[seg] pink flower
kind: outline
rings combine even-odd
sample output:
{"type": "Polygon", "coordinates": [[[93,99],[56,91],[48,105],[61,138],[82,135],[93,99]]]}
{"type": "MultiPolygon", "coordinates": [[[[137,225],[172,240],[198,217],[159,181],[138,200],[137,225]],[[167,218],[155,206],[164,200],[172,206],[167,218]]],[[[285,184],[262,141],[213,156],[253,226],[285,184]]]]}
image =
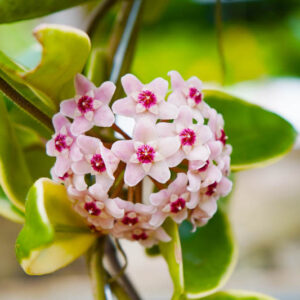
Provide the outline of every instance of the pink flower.
{"type": "Polygon", "coordinates": [[[115,142],[112,147],[113,153],[121,160],[127,164],[126,166],[124,178],[126,185],[133,186],[138,183],[147,175],[164,184],[170,177],[170,173],[169,166],[166,159],[173,155],[180,148],[180,143],[177,137],[172,137],[158,138],[158,133],[155,124],[148,119],[139,121],[136,125],[133,136],[133,140],[119,141],[115,142]]]}
{"type": "Polygon", "coordinates": [[[121,236],[125,232],[129,230],[133,230],[135,228],[150,228],[148,224],[151,217],[155,210],[154,206],[138,203],[134,203],[127,201],[123,200],[119,198],[115,200],[117,204],[120,209],[124,210],[124,217],[116,222],[114,229],[114,234],[121,236]]]}
{"type": "Polygon", "coordinates": [[[187,218],[188,214],[188,209],[192,209],[196,207],[198,203],[198,199],[195,198],[191,199],[190,194],[187,190],[187,176],[183,173],[179,173],[175,181],[170,184],[167,189],[161,190],[156,193],[152,193],[150,196],[150,203],[157,208],[156,212],[153,215],[149,223],[151,225],[157,227],[161,226],[165,219],[169,216],[177,223],[180,223],[187,218]]]}
{"type": "Polygon", "coordinates": [[[173,93],[169,96],[168,101],[178,107],[185,105],[188,105],[191,109],[193,113],[193,117],[198,121],[202,122],[204,116],[206,118],[208,117],[209,107],[203,100],[202,86],[202,82],[195,76],[190,78],[189,80],[185,81],[177,71],[171,71],[167,74],[171,77],[171,84],[173,89],[173,93]]]}
{"type": "Polygon", "coordinates": [[[118,238],[124,238],[133,241],[137,241],[141,244],[146,247],[151,247],[156,244],[160,242],[168,242],[171,240],[170,236],[166,233],[164,229],[160,227],[161,228],[155,229],[134,228],[131,230],[126,231],[120,236],[117,235],[118,238]]]}
{"type": "Polygon", "coordinates": [[[194,160],[199,160],[206,161],[210,154],[210,149],[206,143],[213,137],[212,133],[208,126],[200,124],[193,124],[193,116],[192,112],[189,107],[185,106],[181,106],[179,112],[177,119],[173,123],[169,123],[163,122],[157,124],[158,131],[161,137],[177,136],[180,141],[181,146],[179,151],[178,151],[172,156],[168,160],[169,165],[173,167],[179,164],[183,159],[194,160]]]}
{"type": "Polygon", "coordinates": [[[193,161],[189,162],[189,170],[187,174],[187,175],[189,182],[188,190],[192,192],[197,192],[200,188],[205,187],[215,182],[219,182],[220,181],[222,177],[222,173],[220,168],[214,164],[212,160],[208,160],[203,163],[203,161],[193,161]]]}
{"type": "Polygon", "coordinates": [[[115,91],[115,85],[110,81],[105,82],[98,88],[81,74],[77,74],[75,80],[76,97],[72,99],[63,101],[60,107],[61,113],[69,117],[75,119],[71,126],[71,133],[76,136],[90,130],[94,125],[102,127],[110,127],[114,122],[114,116],[108,105],[115,91]]]}
{"type": "Polygon", "coordinates": [[[224,130],[224,120],[221,114],[218,114],[215,109],[210,109],[209,113],[209,117],[208,126],[210,127],[214,134],[217,141],[220,141],[224,146],[226,143],[227,137],[224,130]]]}
{"type": "Polygon", "coordinates": [[[78,191],[75,189],[68,189],[69,193],[71,197],[75,200],[74,209],[82,216],[88,221],[88,223],[100,230],[104,229],[112,229],[115,223],[115,219],[122,218],[125,212],[116,205],[116,199],[109,199],[107,195],[97,199],[91,195],[88,191],[78,191]]]}
{"type": "Polygon", "coordinates": [[[176,117],[177,113],[177,108],[176,106],[165,101],[165,97],[168,90],[168,82],[161,78],[157,78],[148,84],[144,86],[133,74],[128,74],[123,76],[121,80],[124,89],[127,95],[128,96],[115,102],[112,107],[114,113],[125,116],[130,117],[136,118],[145,117],[149,117],[154,120],[158,119],[172,119],[176,117]]]}
{"type": "Polygon", "coordinates": [[[77,138],[77,144],[81,150],[84,156],[83,156],[82,160],[76,162],[72,164],[72,169],[74,174],[78,176],[77,181],[73,183],[78,190],[83,190],[87,188],[87,185],[84,179],[85,174],[95,175],[96,181],[96,185],[99,185],[105,193],[106,193],[113,183],[114,179],[114,175],[113,174],[118,166],[119,160],[110,150],[104,147],[102,143],[99,139],[83,135],[82,135],[77,138]]]}
{"type": "Polygon", "coordinates": [[[53,116],[53,123],[55,130],[55,134],[53,135],[51,140],[47,142],[46,147],[47,155],[56,157],[56,162],[54,168],[54,172],[57,177],[62,177],[69,169],[73,161],[77,161],[81,159],[82,155],[76,143],[76,137],[71,134],[70,129],[71,124],[62,114],[58,113],[53,116]]]}

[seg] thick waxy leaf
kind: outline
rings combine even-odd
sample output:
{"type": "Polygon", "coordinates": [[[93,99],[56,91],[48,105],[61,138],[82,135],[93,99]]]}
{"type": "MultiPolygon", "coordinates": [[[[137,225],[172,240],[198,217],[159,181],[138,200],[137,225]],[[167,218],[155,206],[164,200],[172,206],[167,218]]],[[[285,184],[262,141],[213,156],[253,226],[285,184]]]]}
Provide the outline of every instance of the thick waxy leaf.
{"type": "Polygon", "coordinates": [[[97,237],[91,233],[84,221],[84,219],[73,210],[71,201],[68,198],[65,187],[50,180],[51,179],[41,178],[31,187],[26,200],[26,217],[25,224],[17,239],[16,246],[17,257],[22,267],[26,273],[33,275],[39,275],[49,273],[65,266],[87,251],[97,237]]]}
{"type": "Polygon", "coordinates": [[[225,213],[219,209],[213,218],[203,227],[198,228],[196,232],[191,232],[191,224],[186,222],[180,226],[180,234],[182,249],[185,292],[188,298],[202,297],[211,293],[225,284],[233,269],[236,261],[237,251],[230,224],[225,213]]]}
{"type": "Polygon", "coordinates": [[[0,215],[12,221],[19,223],[24,223],[25,217],[24,213],[14,206],[9,199],[8,199],[0,185],[0,215]]]}
{"type": "Polygon", "coordinates": [[[169,220],[164,225],[167,232],[172,237],[172,241],[168,243],[161,243],[160,248],[161,252],[166,260],[174,286],[173,300],[177,299],[194,298],[203,297],[212,293],[223,286],[233,270],[236,260],[236,246],[232,234],[230,225],[224,212],[220,208],[213,218],[204,227],[198,228],[196,232],[191,232],[192,228],[191,223],[185,222],[181,225],[178,233],[177,226],[173,221],[169,220]]]}
{"type": "Polygon", "coordinates": [[[13,22],[21,20],[40,17],[48,14],[74,6],[87,2],[92,0],[59,0],[61,1],[53,0],[45,0],[41,1],[33,0],[0,0],[0,9],[1,13],[0,18],[0,23],[4,23],[13,22]]]}
{"type": "Polygon", "coordinates": [[[275,300],[275,298],[269,296],[254,292],[251,292],[239,290],[228,290],[230,291],[225,291],[219,292],[204,298],[200,298],[203,300],[275,300]]]}
{"type": "Polygon", "coordinates": [[[40,97],[22,81],[17,74],[21,74],[28,71],[26,68],[16,63],[10,58],[0,51],[0,77],[2,78],[9,84],[17,91],[27,100],[37,107],[49,116],[53,115],[55,111],[55,105],[47,98],[40,97]]]}
{"type": "Polygon", "coordinates": [[[160,251],[166,261],[168,265],[169,270],[173,283],[173,290],[174,290],[172,299],[178,299],[178,297],[184,293],[184,283],[183,272],[182,257],[180,239],[179,235],[178,226],[172,219],[168,218],[164,224],[164,228],[168,234],[173,239],[167,243],[160,243],[159,245],[160,251]]]}
{"type": "Polygon", "coordinates": [[[219,91],[214,91],[208,90],[204,92],[205,94],[205,101],[223,115],[225,122],[225,131],[228,138],[228,143],[232,145],[233,149],[231,158],[232,162],[231,166],[233,170],[239,170],[251,168],[263,165],[278,160],[291,149],[295,141],[297,135],[295,130],[291,124],[276,114],[268,111],[260,107],[219,91]]]}
{"type": "Polygon", "coordinates": [[[80,73],[86,62],[90,49],[90,41],[87,35],[83,31],[64,25],[44,24],[37,27],[34,32],[35,37],[42,46],[42,57],[38,66],[31,70],[26,70],[22,67],[16,68],[15,63],[8,63],[6,59],[0,60],[0,66],[3,72],[12,79],[18,82],[30,86],[50,107],[55,107],[61,99],[61,97],[72,96],[73,94],[72,82],[76,73],[80,73]]]}
{"type": "Polygon", "coordinates": [[[31,177],[25,161],[25,159],[18,140],[13,126],[9,119],[5,104],[3,95],[0,92],[0,164],[0,183],[5,193],[13,204],[19,209],[24,211],[24,206],[26,195],[32,183],[31,177]]]}

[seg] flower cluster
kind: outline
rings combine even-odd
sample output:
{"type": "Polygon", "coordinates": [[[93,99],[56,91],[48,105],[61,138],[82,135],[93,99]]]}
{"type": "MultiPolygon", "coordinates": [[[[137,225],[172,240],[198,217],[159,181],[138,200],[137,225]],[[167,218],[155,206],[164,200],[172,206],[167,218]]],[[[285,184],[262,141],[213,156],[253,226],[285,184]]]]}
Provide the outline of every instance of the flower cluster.
{"type": "Polygon", "coordinates": [[[82,75],[77,75],[75,79],[76,96],[61,103],[60,112],[53,117],[55,133],[47,145],[47,154],[56,157],[56,162],[51,171],[53,179],[64,184],[76,211],[85,218],[91,229],[102,234],[111,234],[115,237],[138,241],[147,248],[160,241],[166,242],[170,240],[162,225],[168,216],[178,224],[187,219],[196,227],[204,225],[213,215],[217,208],[217,200],[230,192],[232,184],[229,179],[231,146],[226,144],[223,117],[203,101],[202,82],[195,76],[186,81],[175,70],[169,73],[171,79],[172,91],[168,96],[168,82],[160,77],[147,84],[143,84],[132,74],[125,75],[121,81],[127,97],[115,101],[111,107],[109,105],[115,90],[115,85],[111,82],[105,82],[98,88],[82,75]],[[132,134],[128,135],[115,124],[116,115],[134,118],[135,124],[132,134]],[[125,139],[117,140],[115,134],[107,140],[99,135],[95,127],[108,127],[122,134],[125,139]],[[155,192],[147,196],[143,188],[153,185],[155,192]]]}

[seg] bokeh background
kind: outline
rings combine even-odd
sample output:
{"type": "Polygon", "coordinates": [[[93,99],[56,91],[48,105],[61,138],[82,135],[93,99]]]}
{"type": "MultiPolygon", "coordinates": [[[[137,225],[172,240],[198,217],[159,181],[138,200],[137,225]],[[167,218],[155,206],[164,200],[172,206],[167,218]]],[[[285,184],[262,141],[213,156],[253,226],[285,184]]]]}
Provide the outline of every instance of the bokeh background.
{"type": "MultiPolygon", "coordinates": [[[[139,76],[142,81],[147,82],[158,76],[167,77],[167,72],[173,69],[177,70],[186,78],[196,74],[202,79],[205,87],[212,87],[225,90],[246,100],[263,106],[287,118],[300,131],[300,0],[222,0],[223,28],[222,34],[226,73],[222,73],[215,20],[215,0],[183,0],[155,1],[147,0],[142,24],[132,68],[132,72],[139,76]]],[[[236,270],[226,286],[230,288],[254,290],[269,294],[281,300],[300,300],[300,143],[297,143],[292,151],[282,160],[269,167],[237,173],[235,189],[231,204],[231,218],[239,245],[239,259],[236,270]]],[[[53,274],[41,277],[30,277],[25,275],[15,260],[14,242],[21,227],[0,217],[0,300],[63,300],[92,299],[90,286],[83,259],[77,261],[68,267],[53,274]]],[[[40,49],[31,34],[32,29],[41,22],[69,24],[85,30],[90,20],[91,12],[98,2],[60,12],[40,19],[0,26],[0,49],[10,56],[28,67],[36,66],[40,58],[40,49]]],[[[161,258],[148,258],[141,247],[134,243],[123,243],[129,257],[128,272],[146,300],[170,299],[172,288],[166,265],[161,258]]],[[[94,45],[101,45],[106,42],[114,15],[114,10],[102,23],[93,39],[94,45]]]]}

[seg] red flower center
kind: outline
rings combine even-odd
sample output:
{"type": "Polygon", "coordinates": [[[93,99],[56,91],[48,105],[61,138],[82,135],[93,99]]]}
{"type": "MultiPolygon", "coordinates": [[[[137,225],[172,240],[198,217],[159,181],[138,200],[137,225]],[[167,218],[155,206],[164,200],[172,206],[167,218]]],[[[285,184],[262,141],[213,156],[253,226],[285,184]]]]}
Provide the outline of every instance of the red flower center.
{"type": "Polygon", "coordinates": [[[207,189],[206,193],[205,194],[209,196],[213,195],[216,191],[217,183],[218,182],[214,182],[214,183],[208,186],[207,189]]]}
{"type": "Polygon", "coordinates": [[[142,240],[146,240],[148,237],[147,233],[145,231],[141,230],[137,230],[133,232],[132,237],[133,239],[137,241],[142,240]]]}
{"type": "Polygon", "coordinates": [[[143,145],[139,147],[138,146],[137,152],[136,152],[138,160],[142,163],[152,163],[154,160],[155,155],[155,151],[152,146],[147,145],[143,145]]]}
{"type": "Polygon", "coordinates": [[[197,105],[198,104],[202,101],[202,93],[196,88],[193,87],[189,89],[189,97],[193,99],[197,105]]]}
{"type": "Polygon", "coordinates": [[[181,140],[181,144],[184,146],[187,145],[191,146],[195,143],[196,139],[196,135],[194,131],[192,129],[188,128],[184,129],[183,129],[179,135],[181,140]]]}
{"type": "Polygon", "coordinates": [[[138,103],[142,104],[146,109],[150,109],[149,108],[157,103],[157,99],[155,95],[155,94],[148,90],[146,90],[139,93],[138,98],[138,103]]]}
{"type": "Polygon", "coordinates": [[[124,225],[133,226],[138,223],[138,218],[136,214],[137,213],[131,212],[127,212],[124,217],[123,216],[122,222],[124,225]]]}
{"type": "Polygon", "coordinates": [[[77,106],[79,110],[82,114],[84,114],[89,111],[93,111],[93,98],[89,96],[85,95],[78,100],[77,106]]]}
{"type": "Polygon", "coordinates": [[[97,207],[95,202],[86,202],[84,206],[85,210],[91,215],[98,216],[101,214],[101,209],[97,207]]]}
{"type": "Polygon", "coordinates": [[[200,168],[198,168],[198,172],[202,172],[206,171],[209,165],[209,161],[207,160],[204,165],[200,168]]]}
{"type": "Polygon", "coordinates": [[[221,133],[220,137],[215,138],[223,143],[224,146],[226,144],[226,140],[227,138],[224,130],[222,129],[221,128],[221,133]]]}
{"type": "Polygon", "coordinates": [[[58,177],[59,179],[63,181],[69,177],[70,176],[68,172],[65,172],[63,176],[58,177]]]}
{"type": "Polygon", "coordinates": [[[60,152],[67,148],[68,148],[68,146],[66,142],[66,135],[58,134],[56,137],[54,143],[55,141],[55,146],[56,150],[60,152]]]}
{"type": "Polygon", "coordinates": [[[99,154],[94,154],[90,162],[92,166],[92,168],[96,171],[100,173],[104,172],[106,169],[106,167],[101,155],[99,154]]]}
{"type": "Polygon", "coordinates": [[[182,198],[179,198],[175,201],[171,202],[170,206],[171,208],[171,212],[173,213],[177,213],[184,209],[186,205],[186,201],[182,198]]]}

